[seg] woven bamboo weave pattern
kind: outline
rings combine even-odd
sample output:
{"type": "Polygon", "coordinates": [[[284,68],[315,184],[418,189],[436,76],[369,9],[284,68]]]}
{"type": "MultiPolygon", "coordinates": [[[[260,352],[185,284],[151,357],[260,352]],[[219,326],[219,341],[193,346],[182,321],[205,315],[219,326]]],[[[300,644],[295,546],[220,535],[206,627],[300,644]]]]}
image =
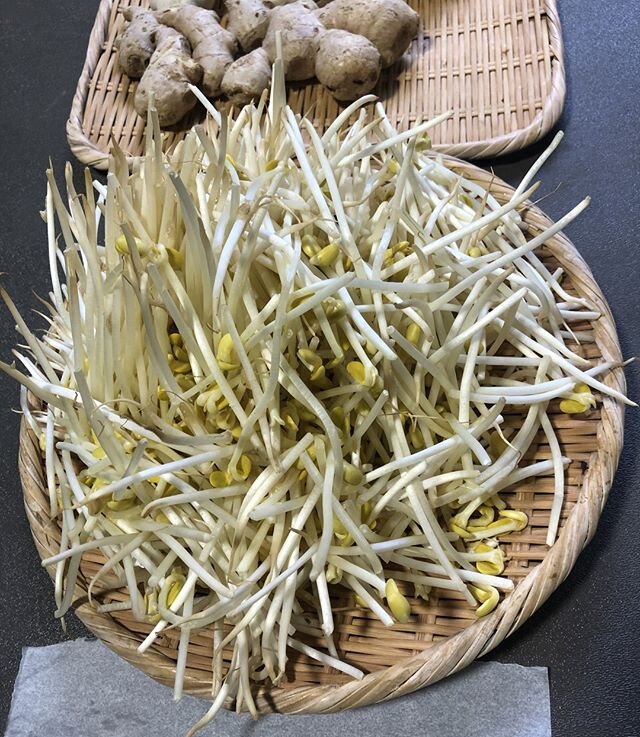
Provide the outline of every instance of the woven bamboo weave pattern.
{"type": "MultiPolygon", "coordinates": [[[[436,148],[463,158],[489,157],[518,150],[538,140],[555,124],[562,110],[565,88],[562,43],[555,0],[409,0],[421,17],[420,32],[402,61],[384,72],[375,91],[384,102],[391,121],[401,129],[449,110],[452,116],[433,133],[436,148]]],[[[124,23],[121,11],[126,6],[146,5],[148,0],[101,0],[66,130],[71,149],[81,162],[105,169],[112,140],[131,156],[142,154],[144,123],[132,106],[136,85],[118,70],[113,43],[124,23]]],[[[325,129],[340,111],[338,104],[320,84],[292,84],[288,100],[295,111],[309,116],[318,128],[325,129]]],[[[199,120],[201,112],[195,112],[180,127],[166,134],[166,148],[182,138],[186,129],[199,120]]]]}
{"type": "MultiPolygon", "coordinates": [[[[622,447],[623,411],[620,405],[606,398],[589,414],[569,417],[560,412],[555,401],[548,410],[564,455],[572,460],[566,472],[566,490],[559,538],[552,548],[546,548],[545,538],[553,493],[552,477],[532,478],[508,490],[504,498],[514,507],[527,513],[530,523],[523,531],[501,538],[507,561],[506,573],[517,585],[492,614],[479,620],[463,599],[444,592],[427,602],[413,600],[411,622],[385,629],[369,611],[357,607],[351,596],[336,594],[333,602],[336,613],[336,640],[343,658],[370,673],[359,683],[293,652],[290,656],[288,682],[259,696],[261,710],[328,712],[388,699],[430,684],[468,665],[478,656],[488,652],[529,618],[568,574],[582,548],[591,540],[610,487],[622,447]]],[[[84,555],[74,606],[79,617],[106,644],[129,661],[166,685],[172,683],[175,668],[177,637],[170,629],[142,656],[135,649],[153,625],[136,622],[128,611],[101,613],[87,603],[86,582],[104,560],[93,551],[84,555]]],[[[538,253],[551,266],[565,268],[564,287],[588,299],[602,316],[591,324],[576,325],[576,330],[590,333],[594,341],[581,344],[584,357],[617,362],[621,358],[615,327],[608,307],[588,268],[572,244],[562,234],[550,239],[538,253]]],[[[55,520],[50,520],[43,464],[37,439],[23,424],[20,449],[20,471],[30,525],[41,557],[52,556],[58,549],[60,531],[55,520]]],[[[210,696],[212,642],[210,634],[205,630],[195,633],[190,642],[185,688],[193,693],[210,696]]],[[[449,159],[450,165],[491,190],[501,202],[510,198],[514,190],[472,165],[449,159]]],[[[117,580],[106,578],[94,594],[98,603],[123,601],[128,596],[117,580]]],[[[548,218],[534,205],[521,210],[532,237],[550,225],[548,218]]],[[[604,381],[623,392],[625,385],[622,369],[614,369],[604,381]]],[[[549,450],[542,437],[530,452],[532,458],[549,458],[549,450]]],[[[522,421],[522,414],[514,407],[505,419],[516,424],[522,421]]]]}

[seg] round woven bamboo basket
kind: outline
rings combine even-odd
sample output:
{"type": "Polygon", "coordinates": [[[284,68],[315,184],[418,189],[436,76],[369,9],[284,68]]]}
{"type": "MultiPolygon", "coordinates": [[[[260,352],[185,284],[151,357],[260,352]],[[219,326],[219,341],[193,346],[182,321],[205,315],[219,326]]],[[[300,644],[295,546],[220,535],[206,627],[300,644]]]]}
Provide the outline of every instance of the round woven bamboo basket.
{"type": "MultiPolygon", "coordinates": [[[[324,713],[378,702],[417,690],[462,669],[478,657],[489,652],[530,617],[568,574],[581,551],[593,535],[617,466],[623,442],[623,406],[605,397],[591,413],[574,417],[561,414],[555,401],[548,410],[564,454],[572,460],[566,472],[566,488],[559,538],[550,549],[544,544],[553,493],[553,477],[529,479],[503,494],[506,501],[529,516],[528,528],[501,538],[507,559],[506,573],[517,585],[491,614],[479,620],[465,601],[451,592],[439,592],[428,602],[413,600],[411,622],[386,628],[345,593],[335,595],[336,642],[343,658],[369,673],[362,681],[355,681],[297,653],[291,653],[286,682],[277,688],[264,688],[256,695],[260,711],[324,713]]],[[[85,554],[75,593],[75,612],[89,630],[119,655],[157,680],[169,686],[173,681],[177,651],[177,634],[169,630],[142,656],[136,648],[152,627],[147,623],[134,621],[130,611],[100,613],[86,601],[87,581],[104,560],[97,551],[85,554]]],[[[602,315],[596,322],[575,326],[576,330],[591,333],[592,342],[584,342],[579,349],[586,358],[618,362],[621,356],[613,318],[607,304],[586,263],[569,240],[561,234],[548,241],[538,253],[548,265],[561,266],[567,274],[562,286],[588,299],[602,315]]],[[[27,515],[40,557],[52,556],[58,549],[60,533],[56,520],[50,519],[43,463],[36,436],[22,423],[19,462],[27,515]]],[[[205,697],[211,697],[211,634],[205,631],[192,635],[185,681],[186,691],[205,697]]],[[[492,190],[498,200],[507,200],[514,190],[490,174],[467,163],[448,158],[449,165],[492,190]]],[[[550,220],[536,207],[529,204],[520,210],[532,236],[550,225],[550,220]]],[[[123,601],[127,596],[116,580],[105,579],[96,599],[103,602],[123,601]]],[[[619,368],[610,372],[604,381],[622,392],[625,387],[623,372],[619,368]]],[[[526,460],[550,457],[542,436],[526,460]]],[[[518,423],[522,415],[514,410],[505,422],[518,423]]]]}

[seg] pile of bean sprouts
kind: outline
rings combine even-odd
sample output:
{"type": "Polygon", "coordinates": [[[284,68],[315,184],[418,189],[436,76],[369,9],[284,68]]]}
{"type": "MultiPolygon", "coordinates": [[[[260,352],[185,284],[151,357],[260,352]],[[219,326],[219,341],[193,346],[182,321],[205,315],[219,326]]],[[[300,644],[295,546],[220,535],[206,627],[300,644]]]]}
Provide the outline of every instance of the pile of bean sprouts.
{"type": "Polygon", "coordinates": [[[54,567],[58,617],[70,608],[83,552],[100,549],[107,560],[91,582],[89,594],[107,572],[120,576],[133,616],[155,624],[138,649],[145,652],[167,627],[180,631],[174,694],[182,693],[190,637],[199,627],[213,630],[213,706],[195,729],[208,721],[228,698],[255,714],[255,682],[281,682],[291,648],[358,679],[364,673],[340,658],[333,639],[332,588],[345,587],[385,625],[410,621],[413,596],[428,599],[433,588],[458,592],[484,616],[514,587],[504,573],[502,536],[527,526],[527,515],[507,506],[500,493],[527,478],[552,474],[556,482],[546,543],[553,544],[558,530],[567,464],[546,411],[550,401],[561,397],[563,412],[584,412],[596,402],[592,390],[628,401],[597,378],[613,364],[594,365],[570,349],[572,322],[598,318],[591,305],[563,290],[560,270],[550,272],[535,251],[585,209],[586,199],[546,231],[529,240],[517,209],[534,193],[533,178],[559,137],[503,205],[482,186],[457,174],[431,150],[428,132],[442,117],[399,134],[370,96],[346,108],[322,136],[288,107],[276,72],[271,98],[226,117],[207,104],[210,116],[169,155],[162,154],[158,122],[150,112],[145,156],[131,164],[116,150],[105,185],[87,177],[85,193],[78,195],[68,168],[65,198],[49,171],[45,215],[52,286],[46,332],[36,337],[3,291],[25,345],[2,370],[21,382],[23,415],[41,440],[51,512],[62,528],[60,552],[42,563],[54,567]],[[540,428],[550,447],[550,459],[522,463],[540,428]],[[512,405],[523,410],[521,425],[507,428],[501,412],[512,405]],[[316,621],[325,648],[308,645],[309,617],[316,621]],[[29,410],[27,389],[44,402],[42,410],[29,410]],[[222,660],[225,647],[233,652],[228,670],[222,660]]]}

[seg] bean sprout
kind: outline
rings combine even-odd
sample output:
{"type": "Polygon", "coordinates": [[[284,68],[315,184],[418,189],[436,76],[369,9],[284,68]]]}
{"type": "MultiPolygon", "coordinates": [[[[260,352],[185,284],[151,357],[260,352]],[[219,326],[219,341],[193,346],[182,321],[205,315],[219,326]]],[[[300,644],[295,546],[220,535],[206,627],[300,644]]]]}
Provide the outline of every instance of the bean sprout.
{"type": "Polygon", "coordinates": [[[283,678],[289,647],[357,679],[364,673],[340,659],[333,643],[332,591],[342,586],[386,625],[411,618],[411,598],[438,588],[460,592],[482,617],[514,586],[504,574],[503,536],[527,526],[527,515],[509,508],[500,494],[519,479],[554,474],[548,546],[555,541],[563,502],[566,465],[547,413],[551,400],[563,399],[568,412],[588,410],[596,401],[590,389],[630,402],[596,377],[613,366],[588,362],[560,327],[597,318],[597,308],[559,288],[560,272],[548,272],[541,247],[586,207],[588,199],[532,240],[527,240],[518,210],[535,189],[530,182],[548,153],[544,153],[509,201],[498,202],[483,187],[456,173],[429,148],[426,132],[439,118],[398,134],[378,105],[375,118],[366,124],[365,99],[351,105],[321,137],[285,105],[277,63],[271,99],[227,118],[210,108],[211,117],[166,156],[162,154],[152,112],[145,157],[127,166],[115,156],[106,183],[77,196],[68,175],[66,203],[49,171],[45,213],[52,286],[48,334],[36,338],[3,289],[4,299],[27,346],[15,352],[24,372],[3,362],[0,366],[45,404],[28,418],[41,434],[51,512],[62,528],[60,551],[42,562],[54,567],[58,617],[70,608],[82,554],[99,549],[107,560],[91,584],[111,570],[128,589],[126,601],[100,605],[103,612],[126,609],[155,626],[139,648],[143,653],[167,627],[180,629],[175,693],[182,694],[190,633],[205,626],[214,630],[214,704],[198,726],[203,726],[229,697],[255,712],[250,685],[268,675],[275,684],[283,678]],[[551,447],[551,461],[522,461],[540,429],[551,447]],[[515,430],[502,413],[511,405],[522,407],[525,418],[515,430]],[[232,647],[231,669],[224,675],[220,647],[232,647]],[[322,639],[305,640],[309,631],[322,632],[322,639]]]}

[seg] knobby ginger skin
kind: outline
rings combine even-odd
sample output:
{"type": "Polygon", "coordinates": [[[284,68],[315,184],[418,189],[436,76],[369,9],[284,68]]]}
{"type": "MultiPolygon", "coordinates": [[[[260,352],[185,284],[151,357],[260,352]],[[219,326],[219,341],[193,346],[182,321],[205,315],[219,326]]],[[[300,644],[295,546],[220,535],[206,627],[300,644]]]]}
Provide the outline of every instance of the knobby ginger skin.
{"type": "Polygon", "coordinates": [[[227,69],[222,81],[222,91],[231,103],[241,105],[253,99],[259,98],[263,91],[269,88],[271,80],[271,64],[265,50],[260,47],[234,61],[227,69]]]}
{"type": "Polygon", "coordinates": [[[116,40],[115,44],[118,50],[117,60],[120,67],[131,79],[139,79],[144,74],[155,49],[155,33],[159,26],[158,20],[153,12],[140,8],[127,8],[123,10],[123,15],[128,24],[126,28],[116,40]]]}
{"type": "Polygon", "coordinates": [[[197,100],[189,88],[189,84],[198,84],[202,77],[202,68],[191,58],[189,45],[184,36],[175,30],[166,26],[160,25],[155,33],[156,39],[156,48],[137,88],[134,100],[136,111],[142,116],[146,115],[150,102],[156,108],[160,125],[165,127],[173,125],[183,118],[195,105],[197,100]]]}
{"type": "Polygon", "coordinates": [[[132,78],[140,78],[153,60],[153,73],[145,77],[141,92],[136,94],[136,110],[146,115],[143,105],[152,95],[157,102],[160,126],[172,125],[193,107],[194,97],[183,84],[185,79],[191,82],[198,74],[196,67],[183,64],[189,54],[201,72],[201,88],[208,98],[225,95],[232,104],[242,105],[256,99],[270,87],[272,66],[277,56],[276,38],[280,38],[285,80],[302,81],[316,77],[338,101],[351,101],[370,92],[377,84],[382,69],[398,60],[409,46],[419,27],[419,16],[402,0],[338,0],[318,4],[312,0],[281,1],[245,0],[226,0],[227,28],[223,27],[209,0],[154,0],[154,6],[167,8],[156,13],[140,9],[124,11],[129,24],[118,41],[120,67],[132,78]],[[185,39],[181,42],[158,31],[167,27],[179,32],[185,39]],[[175,70],[168,61],[167,52],[180,60],[175,70]],[[161,36],[165,45],[161,54],[153,54],[161,36]],[[167,69],[167,89],[161,89],[164,83],[160,69],[167,69]],[[234,60],[239,48],[248,53],[234,60]],[[175,100],[175,110],[169,111],[171,100],[175,100]]]}
{"type": "Polygon", "coordinates": [[[291,4],[275,8],[271,13],[269,27],[262,45],[273,65],[277,55],[276,41],[277,33],[281,34],[283,64],[286,79],[292,81],[300,81],[312,78],[315,74],[315,61],[321,37],[325,30],[324,26],[312,11],[316,8],[315,3],[308,0],[300,0],[291,4]]]}
{"type": "Polygon", "coordinates": [[[221,94],[222,79],[226,70],[233,61],[237,46],[234,35],[220,25],[217,13],[192,5],[185,5],[180,7],[172,8],[158,14],[158,20],[182,34],[188,41],[191,46],[193,59],[201,66],[203,72],[202,81],[202,89],[208,97],[215,97],[221,94]]]}
{"type": "Polygon", "coordinates": [[[242,49],[247,52],[260,45],[266,34],[270,19],[270,11],[261,0],[224,0],[228,15],[228,29],[237,39],[242,49]]]}
{"type": "Polygon", "coordinates": [[[337,100],[350,101],[368,93],[377,84],[381,69],[381,56],[375,46],[363,36],[336,29],[325,31],[320,41],[315,67],[315,75],[337,100]]]}
{"type": "Polygon", "coordinates": [[[340,29],[364,36],[372,42],[381,54],[383,68],[388,67],[400,59],[418,33],[419,23],[419,15],[403,0],[334,0],[316,12],[318,18],[327,29],[340,29]]]}

